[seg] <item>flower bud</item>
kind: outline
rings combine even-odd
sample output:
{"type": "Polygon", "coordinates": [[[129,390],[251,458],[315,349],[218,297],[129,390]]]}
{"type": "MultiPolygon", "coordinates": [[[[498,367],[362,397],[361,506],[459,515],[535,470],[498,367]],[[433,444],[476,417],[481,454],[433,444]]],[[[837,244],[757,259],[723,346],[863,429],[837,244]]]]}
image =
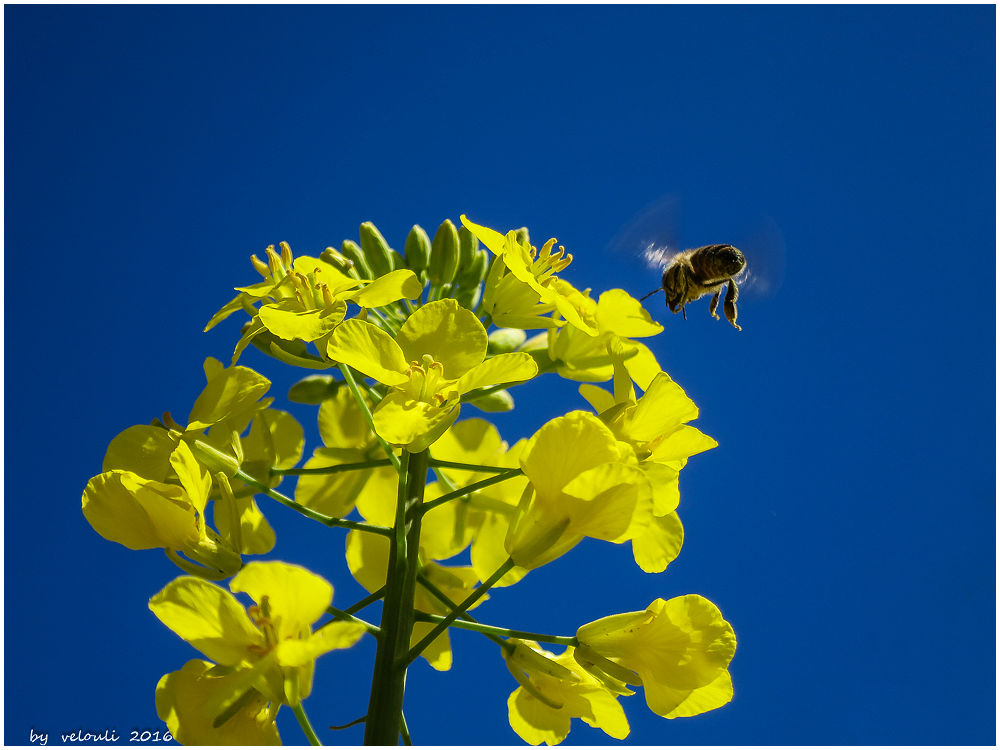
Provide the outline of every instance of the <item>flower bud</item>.
{"type": "Polygon", "coordinates": [[[530,245],[529,231],[527,227],[522,227],[515,230],[514,229],[518,242],[523,245],[530,245]]]}
{"type": "Polygon", "coordinates": [[[511,411],[514,407],[514,401],[508,390],[504,389],[470,400],[469,403],[482,411],[491,413],[511,411]]]}
{"type": "Polygon", "coordinates": [[[344,273],[350,273],[354,267],[354,262],[332,247],[328,247],[319,255],[321,260],[333,266],[344,273]]]}
{"type": "Polygon", "coordinates": [[[407,237],[404,250],[407,266],[416,273],[427,269],[431,252],[431,242],[425,230],[418,225],[414,225],[407,237]]]}
{"type": "Polygon", "coordinates": [[[525,342],[527,335],[524,330],[512,328],[498,328],[489,333],[488,338],[488,354],[494,354],[512,352],[517,351],[520,346],[525,342]]]}
{"type": "Polygon", "coordinates": [[[479,240],[463,225],[458,228],[459,248],[459,275],[464,275],[464,271],[470,267],[476,254],[480,248],[479,240]]]}
{"type": "Polygon", "coordinates": [[[472,287],[477,285],[485,279],[488,270],[491,257],[485,250],[477,249],[470,260],[467,264],[463,261],[458,273],[458,281],[461,286],[466,287],[472,287]]]}
{"type": "Polygon", "coordinates": [[[341,254],[353,262],[355,268],[360,278],[365,279],[373,279],[372,271],[359,245],[353,241],[345,239],[342,244],[341,254]]]}
{"type": "Polygon", "coordinates": [[[365,222],[360,225],[360,245],[365,258],[374,275],[372,278],[377,278],[389,273],[393,270],[392,251],[385,239],[372,222],[365,222]]]}
{"type": "Polygon", "coordinates": [[[440,226],[433,239],[428,270],[428,278],[432,284],[442,284],[452,282],[458,269],[459,255],[459,238],[454,224],[447,218],[440,226]]]}
{"type": "Polygon", "coordinates": [[[213,473],[221,472],[228,477],[233,477],[240,468],[240,459],[221,451],[204,441],[196,438],[188,438],[187,442],[197,461],[213,473]]]}
{"type": "Polygon", "coordinates": [[[335,394],[341,382],[328,375],[310,375],[295,383],[290,389],[288,395],[289,400],[295,403],[314,405],[321,403],[335,394]]]}

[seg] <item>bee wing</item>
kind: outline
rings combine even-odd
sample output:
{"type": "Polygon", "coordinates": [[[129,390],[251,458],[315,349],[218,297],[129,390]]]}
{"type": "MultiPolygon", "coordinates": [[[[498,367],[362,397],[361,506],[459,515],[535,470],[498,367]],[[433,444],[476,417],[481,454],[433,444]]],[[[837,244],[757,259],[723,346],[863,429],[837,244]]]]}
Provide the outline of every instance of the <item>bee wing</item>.
{"type": "Polygon", "coordinates": [[[776,294],[784,279],[786,263],[786,249],[783,236],[779,227],[770,217],[761,216],[749,230],[744,232],[735,244],[744,254],[747,260],[747,266],[734,279],[742,291],[746,290],[754,297],[771,298],[776,294]]]}
{"type": "Polygon", "coordinates": [[[647,266],[654,270],[662,270],[681,249],[678,240],[678,230],[680,210],[678,195],[670,194],[660,198],[647,206],[628,220],[609,243],[610,248],[620,254],[634,258],[637,254],[647,266]]]}

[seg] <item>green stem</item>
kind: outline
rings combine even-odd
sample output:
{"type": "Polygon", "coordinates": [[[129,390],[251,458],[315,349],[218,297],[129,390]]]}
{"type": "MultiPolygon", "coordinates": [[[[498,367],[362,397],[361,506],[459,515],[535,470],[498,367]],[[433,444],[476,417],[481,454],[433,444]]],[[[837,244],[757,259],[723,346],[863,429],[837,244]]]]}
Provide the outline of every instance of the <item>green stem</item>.
{"type": "Polygon", "coordinates": [[[381,633],[376,654],[364,741],[366,745],[396,745],[399,740],[405,682],[408,663],[406,659],[414,621],[414,600],[418,567],[419,539],[422,516],[418,511],[422,504],[427,475],[429,456],[427,450],[414,454],[404,452],[404,468],[398,490],[395,522],[390,547],[381,624],[381,633]]]}
{"type": "Polygon", "coordinates": [[[325,611],[335,618],[321,627],[340,621],[346,621],[358,623],[364,626],[369,633],[376,636],[380,635],[381,631],[379,627],[374,625],[343,610],[338,609],[332,606],[328,606],[325,611]]]}
{"type": "Polygon", "coordinates": [[[435,459],[431,459],[430,464],[431,468],[450,468],[464,470],[473,472],[496,473],[502,473],[511,471],[513,467],[501,467],[473,464],[435,459]]]}
{"type": "Polygon", "coordinates": [[[291,706],[293,712],[308,740],[310,745],[317,746],[322,745],[309,720],[300,701],[298,704],[291,706]]]}
{"type": "Polygon", "coordinates": [[[389,459],[375,459],[366,461],[325,467],[309,468],[291,468],[287,469],[273,468],[269,471],[273,475],[281,475],[302,476],[332,474],[341,472],[388,466],[392,464],[389,459]]]}
{"type": "Polygon", "coordinates": [[[409,746],[413,745],[409,732],[407,723],[404,715],[401,715],[400,720],[400,733],[404,745],[409,746]]]}
{"type": "Polygon", "coordinates": [[[366,418],[367,422],[376,438],[385,451],[389,460],[397,471],[401,472],[400,458],[396,455],[394,449],[388,445],[385,440],[380,437],[375,429],[372,413],[367,403],[361,393],[352,371],[348,365],[341,363],[339,367],[355,399],[366,418]]]}
{"type": "Polygon", "coordinates": [[[516,565],[509,557],[506,562],[459,605],[439,621],[432,630],[407,653],[403,660],[406,665],[410,663],[453,622],[484,595],[496,583],[516,565]]]}
{"type": "Polygon", "coordinates": [[[482,480],[444,495],[428,502],[423,505],[420,512],[424,514],[436,507],[444,503],[464,496],[478,490],[518,476],[523,475],[523,471],[519,468],[507,469],[503,473],[493,477],[482,480]]]}
{"type": "Polygon", "coordinates": [[[349,614],[353,614],[365,608],[371,604],[383,598],[385,591],[385,585],[359,601],[344,611],[349,614]]]}
{"type": "MultiPolygon", "coordinates": [[[[421,572],[418,575],[418,581],[428,592],[451,610],[457,608],[458,604],[439,589],[421,572]]],[[[486,636],[503,648],[508,646],[502,638],[487,633],[486,636]]],[[[473,623],[479,622],[475,618],[466,612],[457,619],[473,623]]],[[[423,613],[417,612],[415,616],[417,620],[420,620],[423,613]]]]}
{"type": "MultiPolygon", "coordinates": [[[[569,646],[577,646],[578,642],[575,636],[557,636],[494,626],[460,618],[449,625],[449,626],[481,633],[488,636],[523,639],[569,646]]],[[[415,617],[418,621],[430,623],[439,623],[446,619],[439,615],[418,612],[415,617]]]]}
{"type": "Polygon", "coordinates": [[[307,517],[327,526],[333,526],[374,533],[385,536],[389,536],[393,533],[391,529],[370,524],[337,517],[333,517],[322,514],[300,504],[267,486],[242,471],[238,470],[235,476],[245,483],[256,488],[260,492],[307,517]]]}

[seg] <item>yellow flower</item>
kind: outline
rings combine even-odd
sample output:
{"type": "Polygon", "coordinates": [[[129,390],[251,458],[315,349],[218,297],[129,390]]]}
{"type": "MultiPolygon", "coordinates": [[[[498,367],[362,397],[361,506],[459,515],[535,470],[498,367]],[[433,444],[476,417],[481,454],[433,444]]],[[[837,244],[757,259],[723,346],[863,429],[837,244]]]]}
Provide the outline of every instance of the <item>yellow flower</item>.
{"type": "Polygon", "coordinates": [[[134,550],[160,548],[183,552],[193,559],[217,570],[231,574],[240,568],[240,555],[205,524],[205,511],[212,479],[201,468],[187,444],[180,441],[169,454],[168,463],[176,475],[178,485],[147,478],[127,470],[110,470],[92,478],[85,488],[82,499],[82,510],[87,520],[100,535],[134,550]]]}
{"type": "Polygon", "coordinates": [[[212,701],[204,707],[205,714],[216,718],[232,710],[238,701],[250,698],[295,706],[311,692],[315,659],[328,651],[350,647],[364,634],[365,626],[354,622],[332,622],[315,631],[311,627],[324,613],[332,601],[333,588],[326,580],[300,567],[280,562],[251,562],[229,584],[231,591],[247,593],[257,603],[247,609],[230,593],[218,586],[196,577],[182,577],[174,580],[150,600],[149,607],[164,624],[214,662],[240,675],[214,691],[212,701]]]}
{"type": "Polygon", "coordinates": [[[517,566],[532,569],[555,559],[569,550],[586,536],[619,543],[632,537],[648,524],[652,508],[652,497],[648,480],[624,451],[612,433],[600,420],[587,412],[575,411],[547,422],[529,441],[520,460],[522,468],[529,481],[507,535],[506,547],[517,566]]]}
{"type": "Polygon", "coordinates": [[[580,718],[589,725],[600,729],[615,739],[621,740],[628,736],[630,729],[626,716],[617,699],[617,694],[633,694],[628,688],[613,691],[574,662],[572,646],[559,656],[541,649],[536,642],[510,639],[506,643],[513,648],[504,651],[504,657],[511,672],[521,685],[508,698],[509,721],[515,732],[526,742],[532,745],[560,743],[569,733],[572,718],[580,718]]]}
{"type": "Polygon", "coordinates": [[[587,296],[580,305],[584,318],[591,322],[596,334],[587,334],[575,326],[564,326],[557,332],[548,332],[548,354],[560,376],[571,380],[593,382],[607,381],[614,375],[613,363],[607,349],[608,341],[619,342],[627,348],[626,367],[633,380],[645,388],[660,369],[654,354],[644,345],[630,339],[653,336],[663,331],[662,326],[654,321],[640,303],[623,290],[613,289],[603,293],[596,302],[587,296]]]}
{"type": "Polygon", "coordinates": [[[567,321],[589,335],[596,335],[596,329],[579,314],[578,299],[581,295],[569,283],[557,278],[554,273],[564,270],[572,261],[572,256],[564,253],[562,246],[557,252],[551,252],[557,241],[551,238],[539,251],[527,242],[522,243],[513,229],[504,235],[486,227],[476,224],[462,215],[461,222],[498,257],[491,267],[485,284],[481,308],[497,326],[525,329],[560,326],[563,321],[542,317],[556,310],[567,321]]]}
{"type": "Polygon", "coordinates": [[[654,713],[669,718],[691,716],[720,707],[731,700],[733,692],[728,666],[735,652],[736,640],[732,627],[714,604],[703,597],[691,594],[669,600],[657,599],[643,612],[634,612],[610,616],[582,626],[577,632],[578,646],[574,654],[576,661],[602,682],[614,686],[623,683],[643,686],[647,704],[654,713]]]}
{"type": "Polygon", "coordinates": [[[252,340],[266,330],[285,341],[300,340],[306,342],[318,341],[330,333],[345,318],[348,300],[364,308],[380,307],[404,298],[415,299],[422,292],[422,285],[412,271],[403,269],[390,272],[373,281],[361,280],[346,275],[333,265],[318,258],[303,256],[294,259],[288,243],[282,243],[280,256],[271,245],[267,248],[268,264],[252,256],[250,261],[265,280],[250,286],[237,288],[239,294],[216,313],[206,326],[207,331],[236,311],[245,308],[253,319],[234,350],[233,364],[252,340]],[[253,307],[262,302],[259,310],[253,307]]]}
{"type": "Polygon", "coordinates": [[[373,415],[376,432],[390,444],[417,453],[435,441],[458,418],[461,395],[482,387],[526,381],[537,373],[537,366],[529,354],[521,353],[501,354],[487,359],[487,332],[476,316],[452,299],[442,299],[422,306],[411,315],[394,338],[373,324],[355,319],[346,321],[336,328],[329,338],[327,353],[331,359],[345,364],[390,387],[390,392],[376,407],[373,415]]]}
{"type": "Polygon", "coordinates": [[[581,385],[580,392],[591,404],[619,441],[631,446],[638,462],[638,467],[647,477],[653,490],[653,518],[648,527],[632,539],[633,554],[640,567],[650,573],[662,572],[677,555],[683,542],[683,528],[675,512],[679,502],[678,473],[691,455],[716,447],[718,442],[686,423],[697,418],[699,412],[696,405],[666,373],[658,372],[642,396],[637,399],[625,358],[627,351],[622,341],[609,341],[607,345],[614,370],[614,395],[592,385],[581,385]]]}
{"type": "Polygon", "coordinates": [[[202,660],[191,660],[180,670],[163,675],[156,688],[156,708],[158,717],[164,721],[176,740],[183,745],[241,745],[245,746],[280,745],[281,741],[274,719],[280,704],[272,704],[257,691],[251,690],[227,720],[216,726],[218,706],[224,703],[233,691],[233,687],[242,688],[243,676],[239,673],[220,668],[202,660]]]}

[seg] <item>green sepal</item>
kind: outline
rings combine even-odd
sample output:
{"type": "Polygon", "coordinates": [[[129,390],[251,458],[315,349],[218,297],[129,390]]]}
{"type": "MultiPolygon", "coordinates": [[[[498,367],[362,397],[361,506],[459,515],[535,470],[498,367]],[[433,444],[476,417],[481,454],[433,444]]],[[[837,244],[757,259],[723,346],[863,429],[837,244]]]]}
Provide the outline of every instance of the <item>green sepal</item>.
{"type": "MultiPolygon", "coordinates": [[[[477,398],[469,399],[468,403],[485,412],[492,413],[511,411],[514,407],[514,400],[508,390],[504,389],[490,393],[477,398]]],[[[462,401],[465,402],[464,396],[462,401]]]]}
{"type": "Polygon", "coordinates": [[[527,336],[524,330],[513,328],[498,328],[489,333],[488,338],[488,354],[494,354],[505,353],[517,351],[526,340],[527,336]]]}

